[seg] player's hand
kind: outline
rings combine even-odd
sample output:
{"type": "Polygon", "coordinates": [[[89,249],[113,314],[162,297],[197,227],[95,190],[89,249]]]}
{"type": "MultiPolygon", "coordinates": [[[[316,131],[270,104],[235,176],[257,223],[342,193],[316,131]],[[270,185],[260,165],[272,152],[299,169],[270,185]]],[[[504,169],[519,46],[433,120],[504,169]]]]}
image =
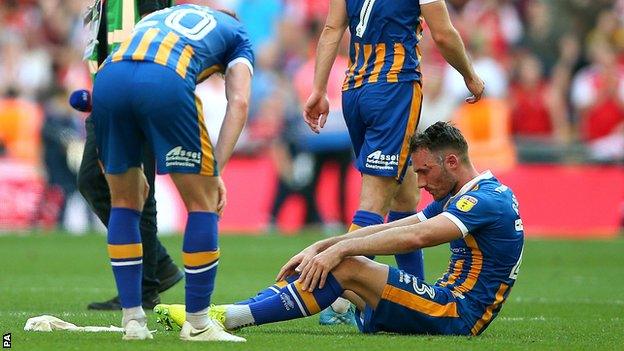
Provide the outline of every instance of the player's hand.
{"type": "Polygon", "coordinates": [[[305,121],[313,132],[320,133],[321,128],[323,128],[326,122],[329,111],[329,101],[326,93],[313,92],[309,97],[304,106],[303,116],[305,121]]]}
{"type": "Polygon", "coordinates": [[[276,278],[276,281],[280,281],[284,279],[289,276],[300,273],[301,271],[308,263],[320,250],[320,249],[316,242],[315,244],[311,245],[296,255],[291,258],[280,270],[276,278]]]}
{"type": "Polygon", "coordinates": [[[218,196],[217,212],[219,216],[221,216],[225,207],[227,203],[227,191],[224,183],[222,178],[219,175],[218,180],[218,196]]]}
{"type": "Polygon", "coordinates": [[[466,103],[473,104],[479,101],[482,97],[485,88],[485,84],[481,78],[477,74],[472,78],[468,79],[464,79],[466,86],[473,95],[465,99],[466,103]]]}
{"type": "Polygon", "coordinates": [[[328,274],[342,261],[344,257],[340,249],[340,245],[335,245],[331,247],[313,257],[308,264],[304,267],[298,280],[301,284],[303,290],[311,292],[317,287],[320,289],[324,287],[328,274]]]}

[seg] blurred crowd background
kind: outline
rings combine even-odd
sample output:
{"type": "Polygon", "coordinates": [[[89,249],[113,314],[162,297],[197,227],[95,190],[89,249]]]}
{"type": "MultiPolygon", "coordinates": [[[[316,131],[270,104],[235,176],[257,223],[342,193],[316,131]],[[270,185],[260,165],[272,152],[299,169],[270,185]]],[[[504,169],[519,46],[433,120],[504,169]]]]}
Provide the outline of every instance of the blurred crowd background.
{"type": "MultiPolygon", "coordinates": [[[[475,156],[484,166],[505,169],[524,163],[592,163],[621,165],[624,159],[624,0],[447,0],[447,6],[479,73],[486,83],[486,100],[474,106],[466,106],[463,101],[467,94],[462,78],[441,58],[426,28],[421,47],[423,54],[424,97],[421,129],[437,120],[455,120],[473,141],[475,156]]],[[[91,79],[82,58],[85,44],[82,17],[91,0],[0,0],[0,166],[1,180],[23,171],[39,174],[44,181],[33,201],[38,202],[35,216],[27,219],[34,227],[62,225],[63,211],[76,193],[76,173],[81,157],[85,115],[71,109],[67,102],[69,93],[75,89],[91,87],[91,79]]],[[[186,1],[233,9],[246,25],[254,45],[256,56],[249,121],[236,151],[239,158],[271,157],[278,177],[269,226],[273,226],[284,200],[292,193],[303,194],[308,208],[305,223],[322,223],[315,199],[319,174],[327,162],[336,163],[343,183],[351,166],[352,152],[341,114],[340,90],[348,59],[348,46],[345,40],[331,74],[329,92],[332,109],[328,124],[319,137],[308,131],[301,118],[302,107],[311,87],[316,41],[323,27],[329,0],[223,0],[219,1],[186,1]]],[[[225,107],[221,77],[213,77],[197,88],[203,99],[213,141],[225,107]]],[[[3,186],[0,197],[27,196],[19,187],[11,192],[3,186]]],[[[344,207],[345,193],[340,190],[338,200],[344,207]]]]}

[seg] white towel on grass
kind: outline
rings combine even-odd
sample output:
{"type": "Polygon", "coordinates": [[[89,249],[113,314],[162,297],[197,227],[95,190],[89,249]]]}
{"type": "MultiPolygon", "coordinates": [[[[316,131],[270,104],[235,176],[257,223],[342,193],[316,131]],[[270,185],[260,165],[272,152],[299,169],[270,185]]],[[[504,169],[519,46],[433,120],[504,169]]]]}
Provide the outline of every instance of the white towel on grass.
{"type": "Polygon", "coordinates": [[[24,331],[33,331],[50,332],[55,330],[81,331],[86,332],[124,332],[123,328],[112,326],[107,327],[91,326],[80,327],[68,322],[62,320],[56,317],[48,315],[44,315],[40,316],[34,317],[28,319],[24,327],[24,331]]]}

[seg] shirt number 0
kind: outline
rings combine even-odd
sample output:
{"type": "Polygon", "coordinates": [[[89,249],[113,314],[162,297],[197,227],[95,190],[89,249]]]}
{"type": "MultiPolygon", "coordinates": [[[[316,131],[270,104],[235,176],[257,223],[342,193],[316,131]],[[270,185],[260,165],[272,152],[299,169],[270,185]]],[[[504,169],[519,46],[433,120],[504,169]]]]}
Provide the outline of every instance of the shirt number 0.
{"type": "Polygon", "coordinates": [[[182,34],[186,37],[192,40],[198,41],[202,39],[216,27],[217,23],[213,15],[201,10],[190,8],[185,8],[173,12],[166,18],[164,23],[170,28],[182,34]],[[188,15],[195,15],[201,18],[191,27],[187,27],[180,22],[188,15]]]}

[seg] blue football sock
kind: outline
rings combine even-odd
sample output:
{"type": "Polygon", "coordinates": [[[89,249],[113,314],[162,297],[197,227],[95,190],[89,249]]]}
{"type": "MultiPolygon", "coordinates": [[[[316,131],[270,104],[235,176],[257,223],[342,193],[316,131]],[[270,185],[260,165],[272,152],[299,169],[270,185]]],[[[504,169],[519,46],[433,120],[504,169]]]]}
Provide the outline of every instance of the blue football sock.
{"type": "Polygon", "coordinates": [[[331,273],[329,273],[326,280],[325,286],[321,289],[317,288],[313,292],[303,291],[298,281],[289,284],[281,288],[277,294],[258,302],[253,303],[248,305],[256,325],[288,320],[308,316],[317,313],[331,305],[342,294],[344,290],[339,283],[331,273]]]}
{"type": "MultiPolygon", "coordinates": [[[[423,280],[424,280],[424,264],[423,253],[421,249],[408,253],[395,255],[395,258],[398,268],[423,280]]],[[[388,217],[388,222],[399,220],[410,216],[415,214],[415,212],[408,212],[390,211],[388,217]]]]}
{"type": "Polygon", "coordinates": [[[299,277],[295,275],[296,276],[290,276],[284,279],[261,291],[255,296],[243,301],[236,302],[235,305],[248,305],[252,303],[261,301],[278,293],[279,293],[280,289],[293,282],[299,277]]]}
{"type": "Polygon", "coordinates": [[[141,212],[127,208],[112,207],[110,213],[107,239],[109,256],[122,308],[130,308],[137,307],[142,305],[142,293],[141,289],[142,273],[142,262],[143,256],[141,239],[139,227],[141,212]]]}
{"type": "Polygon", "coordinates": [[[183,260],[185,268],[185,279],[186,283],[185,290],[186,312],[191,313],[196,313],[204,310],[209,307],[211,295],[214,289],[214,284],[216,276],[218,261],[220,255],[218,245],[218,214],[210,212],[189,212],[183,242],[183,260]]]}
{"type": "MultiPolygon", "coordinates": [[[[384,223],[384,217],[376,213],[362,210],[357,210],[353,216],[352,223],[349,229],[349,232],[365,227],[384,223]]],[[[374,256],[367,256],[368,258],[373,259],[376,257],[374,256]]]]}

